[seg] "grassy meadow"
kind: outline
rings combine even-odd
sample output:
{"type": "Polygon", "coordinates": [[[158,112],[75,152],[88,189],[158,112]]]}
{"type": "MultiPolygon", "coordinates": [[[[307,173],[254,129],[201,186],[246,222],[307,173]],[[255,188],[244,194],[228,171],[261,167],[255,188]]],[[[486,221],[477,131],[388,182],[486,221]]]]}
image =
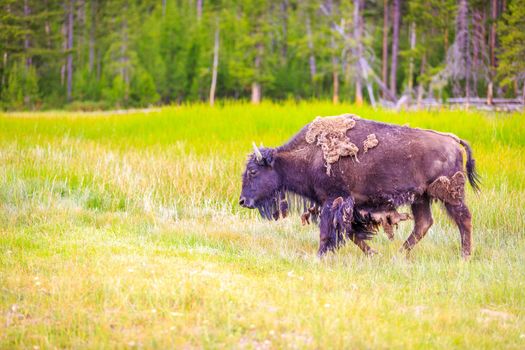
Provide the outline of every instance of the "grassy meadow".
{"type": "Polygon", "coordinates": [[[148,112],[78,114],[63,112],[0,114],[0,348],[52,349],[73,348],[151,348],[326,349],[335,348],[426,349],[432,348],[525,349],[525,115],[493,115],[461,111],[421,112],[394,112],[320,102],[298,103],[252,105],[229,103],[213,108],[203,105],[168,107],[148,112]],[[238,207],[242,171],[253,140],[266,146],[279,146],[317,115],[333,115],[350,111],[362,117],[455,133],[471,143],[482,180],[482,192],[476,195],[469,187],[467,201],[473,213],[474,254],[468,263],[460,259],[459,234],[438,204],[433,208],[435,224],[407,260],[397,253],[413,223],[403,222],[391,243],[382,232],[369,243],[382,254],[368,259],[352,243],[323,260],[317,259],[318,227],[302,226],[297,214],[277,222],[263,221],[256,212],[238,207]]]}

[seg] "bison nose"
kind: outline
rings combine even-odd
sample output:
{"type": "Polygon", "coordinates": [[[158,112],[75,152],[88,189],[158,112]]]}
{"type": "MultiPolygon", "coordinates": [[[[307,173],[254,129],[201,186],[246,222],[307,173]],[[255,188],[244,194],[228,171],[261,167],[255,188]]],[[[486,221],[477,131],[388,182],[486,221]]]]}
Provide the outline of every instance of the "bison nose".
{"type": "Polygon", "coordinates": [[[244,199],[246,198],[242,197],[239,199],[239,205],[244,207],[245,205],[246,200],[244,199]]]}
{"type": "Polygon", "coordinates": [[[254,204],[254,200],[249,198],[247,198],[243,196],[244,197],[240,197],[239,201],[239,205],[243,207],[251,209],[255,208],[254,204]]]}

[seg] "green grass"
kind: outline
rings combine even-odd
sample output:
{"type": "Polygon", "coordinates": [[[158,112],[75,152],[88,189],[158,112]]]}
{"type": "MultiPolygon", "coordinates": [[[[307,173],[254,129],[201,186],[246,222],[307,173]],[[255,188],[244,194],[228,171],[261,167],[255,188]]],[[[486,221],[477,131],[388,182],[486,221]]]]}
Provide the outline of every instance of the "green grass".
{"type": "Polygon", "coordinates": [[[213,109],[203,105],[164,108],[159,112],[111,115],[53,113],[0,115],[0,348],[252,348],[256,349],[305,348],[475,348],[525,348],[525,154],[525,124],[522,115],[488,115],[459,111],[399,113],[318,102],[251,105],[227,104],[213,109]],[[350,111],[369,118],[456,133],[471,143],[483,182],[479,196],[469,190],[467,200],[474,216],[474,256],[468,263],[460,260],[458,232],[437,204],[433,210],[436,223],[407,260],[396,253],[410,231],[412,223],[402,223],[392,243],[381,233],[370,242],[382,255],[367,259],[352,243],[320,262],[315,256],[319,230],[314,226],[302,227],[297,215],[278,222],[266,222],[236,205],[241,185],[240,177],[252,140],[271,146],[279,145],[317,115],[332,115],[350,111]]]}

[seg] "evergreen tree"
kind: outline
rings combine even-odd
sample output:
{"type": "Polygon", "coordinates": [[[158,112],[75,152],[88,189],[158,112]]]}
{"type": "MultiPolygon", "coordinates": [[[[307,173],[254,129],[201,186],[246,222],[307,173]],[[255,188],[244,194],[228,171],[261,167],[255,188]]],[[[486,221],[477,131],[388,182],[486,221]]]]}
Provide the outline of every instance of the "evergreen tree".
{"type": "Polygon", "coordinates": [[[408,94],[420,101],[437,90],[441,96],[469,96],[510,94],[524,81],[524,0],[267,0],[111,0],[0,0],[0,100],[3,108],[59,108],[67,104],[115,107],[136,107],[160,103],[180,103],[188,101],[207,101],[210,97],[251,100],[257,104],[262,98],[273,99],[330,98],[334,101],[374,102],[380,88],[383,98],[395,102],[399,94],[408,94]]]}
{"type": "Polygon", "coordinates": [[[503,15],[503,20],[499,26],[501,34],[500,38],[501,42],[501,48],[499,56],[499,63],[498,72],[502,80],[502,84],[507,85],[514,81],[521,81],[523,85],[522,99],[525,101],[525,0],[513,0],[509,5],[509,11],[503,15]]]}

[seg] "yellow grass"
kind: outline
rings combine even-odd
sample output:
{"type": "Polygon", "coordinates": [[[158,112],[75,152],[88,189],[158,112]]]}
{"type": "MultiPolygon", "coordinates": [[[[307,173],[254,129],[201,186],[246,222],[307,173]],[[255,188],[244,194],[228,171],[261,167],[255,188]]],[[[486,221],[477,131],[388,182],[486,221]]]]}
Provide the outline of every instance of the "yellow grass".
{"type": "Polygon", "coordinates": [[[399,113],[318,102],[261,105],[227,104],[213,109],[201,104],[166,108],[148,113],[71,115],[64,112],[0,116],[0,348],[241,348],[254,349],[397,348],[401,349],[438,348],[525,348],[525,212],[523,208],[525,189],[525,137],[523,115],[487,115],[458,111],[399,113]],[[396,253],[411,229],[411,223],[402,223],[392,243],[381,233],[370,242],[382,255],[368,259],[352,244],[321,261],[316,258],[318,227],[301,225],[297,215],[275,223],[261,220],[255,213],[236,206],[240,188],[240,176],[252,140],[272,147],[281,144],[317,115],[332,115],[344,112],[356,113],[364,117],[452,132],[471,142],[483,181],[482,194],[467,193],[474,218],[474,256],[467,264],[460,259],[458,232],[437,204],[433,210],[436,222],[408,260],[396,253]]]}

